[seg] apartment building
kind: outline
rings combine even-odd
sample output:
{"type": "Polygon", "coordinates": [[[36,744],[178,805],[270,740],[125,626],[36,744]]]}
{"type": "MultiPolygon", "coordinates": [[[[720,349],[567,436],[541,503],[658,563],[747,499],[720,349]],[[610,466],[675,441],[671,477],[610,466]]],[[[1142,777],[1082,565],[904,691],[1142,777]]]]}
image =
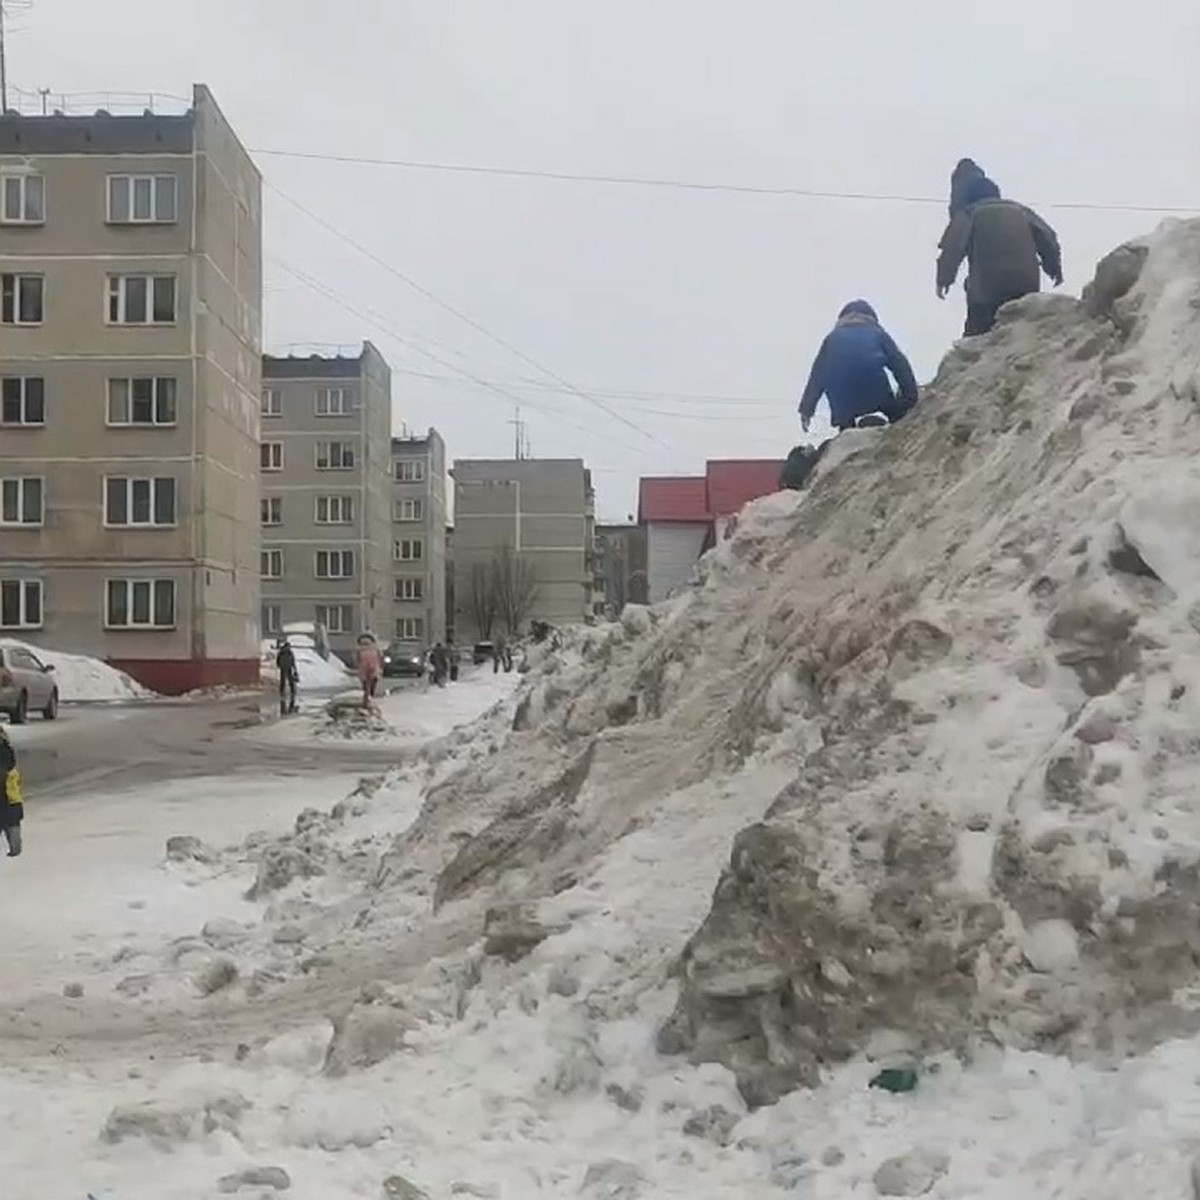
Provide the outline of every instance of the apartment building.
{"type": "Polygon", "coordinates": [[[542,620],[555,625],[578,623],[592,612],[594,551],[594,494],[590,474],[582,460],[520,459],[516,460],[456,460],[454,467],[454,624],[457,639],[465,643],[503,632],[525,632],[531,620],[542,620]]]}
{"type": "Polygon", "coordinates": [[[174,693],[205,685],[258,680],[258,445],[262,291],[260,175],[206,87],[195,87],[191,108],[176,115],[0,116],[0,634],[108,660],[155,690],[174,693]]]}
{"type": "Polygon", "coordinates": [[[264,637],[276,636],[287,623],[315,622],[325,626],[332,651],[349,660],[359,634],[368,629],[385,643],[392,632],[391,373],[388,363],[370,342],[364,342],[359,355],[262,357],[259,526],[261,534],[259,573],[262,591],[261,625],[264,637]]]}
{"type": "Polygon", "coordinates": [[[446,534],[447,503],[445,446],[441,435],[433,427],[423,436],[404,436],[392,438],[393,606],[393,638],[428,646],[447,640],[447,605],[446,582],[447,543],[446,534]]]}
{"type": "Polygon", "coordinates": [[[636,524],[600,524],[596,526],[595,593],[598,611],[617,618],[628,603],[647,604],[649,596],[647,530],[636,524]]]}

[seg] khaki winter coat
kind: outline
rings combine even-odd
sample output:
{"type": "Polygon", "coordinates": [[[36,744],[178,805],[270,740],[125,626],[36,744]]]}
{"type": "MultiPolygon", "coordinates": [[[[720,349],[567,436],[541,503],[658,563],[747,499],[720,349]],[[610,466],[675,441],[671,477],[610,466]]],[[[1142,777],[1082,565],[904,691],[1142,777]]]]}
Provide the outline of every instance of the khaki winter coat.
{"type": "Polygon", "coordinates": [[[1055,231],[1033,211],[1014,201],[1003,199],[984,199],[970,206],[952,219],[943,234],[937,268],[937,283],[940,288],[949,288],[954,282],[963,259],[968,259],[967,297],[969,302],[979,304],[999,304],[1039,290],[1041,268],[1054,280],[1061,280],[1061,252],[1055,231]]]}

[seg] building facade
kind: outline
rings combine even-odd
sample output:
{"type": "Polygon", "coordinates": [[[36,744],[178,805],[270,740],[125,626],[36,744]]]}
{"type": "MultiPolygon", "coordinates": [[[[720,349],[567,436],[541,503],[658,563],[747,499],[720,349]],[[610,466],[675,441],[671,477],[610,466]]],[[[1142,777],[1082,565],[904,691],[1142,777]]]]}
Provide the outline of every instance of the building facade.
{"type": "Polygon", "coordinates": [[[263,357],[262,364],[259,524],[260,530],[261,629],[267,639],[289,624],[314,622],[325,627],[331,649],[346,660],[352,657],[357,636],[368,630],[386,644],[393,629],[391,451],[391,371],[385,359],[369,341],[358,356],[263,357]]]}
{"type": "Polygon", "coordinates": [[[439,433],[432,427],[426,435],[392,438],[392,513],[393,627],[389,634],[396,640],[415,643],[428,647],[447,640],[446,537],[447,497],[445,444],[439,433]]]}
{"type": "Polygon", "coordinates": [[[634,524],[598,524],[596,528],[595,595],[599,611],[611,617],[618,617],[627,604],[648,604],[649,590],[646,528],[634,524]]]}
{"type": "Polygon", "coordinates": [[[526,459],[522,460],[457,460],[454,467],[454,625],[456,641],[464,643],[526,631],[532,619],[559,625],[579,623],[592,613],[594,577],[594,494],[590,473],[581,460],[526,459]]]}
{"type": "Polygon", "coordinates": [[[191,109],[181,115],[0,116],[0,634],[106,659],[154,689],[173,693],[213,684],[258,680],[258,445],[262,290],[261,183],[258,171],[206,88],[196,86],[191,109]]]}

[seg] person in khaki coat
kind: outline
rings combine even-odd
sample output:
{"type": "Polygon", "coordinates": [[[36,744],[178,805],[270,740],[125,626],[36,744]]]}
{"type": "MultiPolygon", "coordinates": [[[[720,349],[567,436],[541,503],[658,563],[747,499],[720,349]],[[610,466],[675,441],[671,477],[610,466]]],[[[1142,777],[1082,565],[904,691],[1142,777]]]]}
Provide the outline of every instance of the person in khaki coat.
{"type": "Polygon", "coordinates": [[[1063,282],[1061,252],[1056,232],[1039,216],[1024,205],[1002,198],[999,188],[986,175],[966,182],[963,207],[952,217],[941,239],[937,270],[937,295],[943,299],[954,283],[964,258],[968,261],[966,338],[991,331],[1001,305],[1040,290],[1040,277],[1043,269],[1057,287],[1063,282]]]}

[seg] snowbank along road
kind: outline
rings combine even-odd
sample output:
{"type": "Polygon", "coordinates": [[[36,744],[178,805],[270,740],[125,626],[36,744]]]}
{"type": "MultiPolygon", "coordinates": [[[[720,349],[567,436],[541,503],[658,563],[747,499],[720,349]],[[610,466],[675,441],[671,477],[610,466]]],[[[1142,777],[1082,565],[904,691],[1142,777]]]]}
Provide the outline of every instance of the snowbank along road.
{"type": "Polygon", "coordinates": [[[111,1191],[116,1200],[196,1200],[241,1190],[301,1199],[482,1197],[1190,1196],[1200,1074],[1200,222],[1169,224],[1102,263],[1083,300],[1035,295],[1005,309],[994,334],[956,346],[915,412],[898,427],[843,435],[825,456],[806,493],[778,495],[750,505],[688,593],[652,610],[629,609],[619,624],[580,632],[541,657],[514,696],[481,679],[445,704],[443,730],[466,717],[468,689],[488,712],[440,737],[428,709],[403,732],[403,712],[359,728],[306,730],[316,744],[425,747],[400,765],[357,782],[331,776],[208,783],[185,804],[175,792],[124,795],[117,827],[94,826],[82,853],[67,822],[3,875],[13,965],[3,978],[0,1172],[29,1196],[111,1191]],[[895,1095],[867,1086],[882,1066],[914,1068],[916,1091],[895,1095]]]}

